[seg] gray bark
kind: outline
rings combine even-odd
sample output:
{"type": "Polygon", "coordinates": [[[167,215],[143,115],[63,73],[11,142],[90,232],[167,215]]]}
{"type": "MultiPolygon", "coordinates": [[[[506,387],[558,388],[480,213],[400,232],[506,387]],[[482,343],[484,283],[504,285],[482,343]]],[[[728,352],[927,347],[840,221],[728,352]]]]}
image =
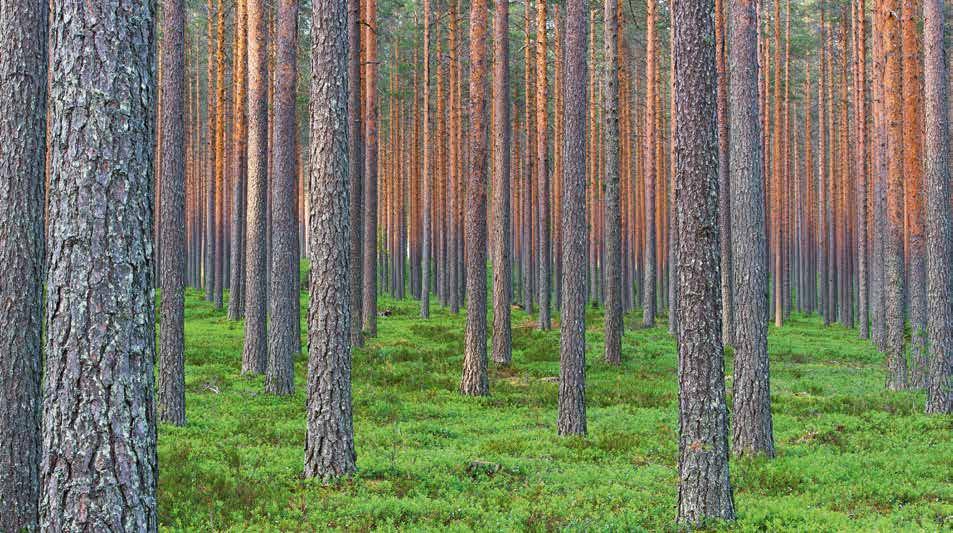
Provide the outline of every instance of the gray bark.
{"type": "Polygon", "coordinates": [[[274,134],[277,141],[273,151],[274,174],[270,188],[272,211],[272,262],[271,291],[269,299],[270,313],[268,359],[265,378],[265,388],[267,392],[278,395],[289,395],[294,393],[294,358],[300,351],[300,342],[295,325],[299,320],[296,302],[298,298],[299,254],[295,212],[297,200],[295,148],[296,128],[295,122],[297,69],[297,30],[298,0],[280,0],[278,7],[277,20],[275,109],[274,114],[274,134]]]}
{"type": "Polygon", "coordinates": [[[950,207],[951,197],[949,159],[947,69],[943,55],[944,9],[943,0],[924,0],[924,39],[926,114],[924,183],[927,203],[926,245],[927,267],[928,342],[930,367],[928,375],[926,413],[953,413],[953,301],[950,297],[953,290],[953,224],[950,207]]]}
{"type": "Polygon", "coordinates": [[[37,0],[2,0],[0,4],[0,139],[4,140],[0,150],[0,264],[4,265],[0,273],[0,511],[0,531],[34,530],[37,526],[39,489],[41,344],[44,253],[44,169],[46,145],[47,42],[48,3],[37,0]]]}
{"type": "Polygon", "coordinates": [[[619,176],[619,96],[618,23],[618,0],[605,0],[605,27],[604,38],[605,60],[604,116],[605,126],[605,202],[604,213],[606,270],[605,319],[605,361],[610,364],[619,364],[621,360],[621,344],[623,324],[622,316],[621,255],[621,222],[619,176]]]}
{"type": "Polygon", "coordinates": [[[509,44],[508,40],[509,22],[509,3],[504,0],[497,0],[494,19],[493,128],[494,172],[492,189],[493,199],[493,284],[493,360],[497,365],[508,366],[512,360],[511,297],[512,291],[510,187],[511,174],[510,139],[509,44]]]}
{"type": "Polygon", "coordinates": [[[130,4],[112,0],[92,3],[80,0],[58,0],[51,3],[50,60],[52,67],[50,87],[51,152],[49,180],[49,242],[46,319],[47,331],[41,476],[40,528],[45,531],[157,531],[156,500],[157,463],[154,400],[155,319],[152,280],[152,203],[155,91],[155,51],[153,3],[130,4]]]}
{"type": "Polygon", "coordinates": [[[248,80],[248,99],[247,196],[245,308],[245,325],[242,372],[258,374],[265,372],[267,363],[267,337],[266,314],[267,309],[266,254],[267,167],[268,130],[267,115],[268,110],[267,91],[267,49],[265,45],[265,17],[263,0],[247,0],[248,80]]]}
{"type": "MultiPolygon", "coordinates": [[[[728,466],[727,416],[723,362],[718,195],[718,152],[716,114],[715,33],[713,15],[713,0],[686,0],[674,3],[672,14],[674,35],[673,44],[675,107],[675,152],[679,246],[678,284],[683,304],[678,306],[679,446],[679,488],[677,522],[691,527],[698,526],[711,519],[734,520],[734,506],[728,466]]],[[[756,105],[757,99],[750,98],[751,105],[756,105]]]]}
{"type": "Polygon", "coordinates": [[[308,214],[311,238],[309,254],[312,266],[310,282],[310,305],[308,319],[309,356],[308,385],[308,415],[305,457],[305,476],[328,479],[352,473],[356,468],[351,400],[350,296],[349,261],[349,222],[348,129],[348,31],[346,3],[340,0],[314,0],[312,21],[311,140],[310,209],[308,214]]]}
{"type": "Polygon", "coordinates": [[[565,70],[564,139],[562,189],[562,253],[563,257],[560,335],[560,373],[557,428],[559,435],[584,435],[587,431],[585,396],[585,320],[588,237],[585,198],[586,176],[585,159],[588,65],[587,67],[588,7],[586,0],[568,0],[566,6],[565,70]]]}
{"type": "Polygon", "coordinates": [[[763,454],[774,455],[770,406],[769,363],[767,345],[768,304],[767,299],[767,255],[764,182],[758,113],[757,21],[754,4],[749,0],[734,0],[731,5],[730,52],[730,77],[732,84],[729,115],[731,122],[729,129],[730,145],[729,167],[731,195],[732,256],[735,262],[733,273],[735,318],[733,336],[735,350],[733,392],[733,452],[738,455],[763,454]]]}
{"type": "Polygon", "coordinates": [[[421,171],[423,204],[422,208],[421,247],[421,281],[420,285],[421,317],[427,319],[430,315],[431,237],[431,224],[433,201],[431,187],[433,182],[432,169],[432,160],[433,154],[432,147],[430,114],[431,102],[430,82],[431,74],[430,41],[431,23],[431,5],[430,0],[423,0],[423,71],[422,82],[423,86],[422,149],[422,166],[421,171]]]}
{"type": "Polygon", "coordinates": [[[161,297],[159,341],[158,412],[159,421],[182,426],[186,423],[184,369],[184,288],[185,262],[185,228],[182,222],[185,217],[185,185],[184,74],[185,52],[184,46],[185,12],[183,0],[172,0],[163,5],[161,59],[163,75],[160,107],[162,111],[161,123],[162,149],[160,157],[160,168],[162,184],[160,195],[161,226],[160,231],[160,279],[161,297]]]}
{"type": "Polygon", "coordinates": [[[246,1],[236,2],[235,53],[233,73],[234,81],[233,124],[233,141],[232,172],[233,185],[231,198],[232,204],[230,259],[230,284],[228,314],[229,320],[239,320],[244,316],[245,284],[246,183],[247,175],[247,124],[246,119],[247,73],[247,22],[246,1]]]}

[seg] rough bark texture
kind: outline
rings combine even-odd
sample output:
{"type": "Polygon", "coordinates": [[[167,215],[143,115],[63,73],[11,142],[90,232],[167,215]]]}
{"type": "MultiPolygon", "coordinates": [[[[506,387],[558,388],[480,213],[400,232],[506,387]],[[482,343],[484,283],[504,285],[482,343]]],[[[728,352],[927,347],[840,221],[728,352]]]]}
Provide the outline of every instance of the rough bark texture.
{"type": "Polygon", "coordinates": [[[246,155],[247,145],[246,103],[247,95],[247,23],[246,0],[236,1],[235,50],[233,73],[234,80],[233,97],[233,138],[232,175],[233,179],[230,260],[230,284],[228,314],[229,320],[239,320],[244,316],[245,282],[245,230],[247,159],[246,155]]]}
{"type": "MultiPolygon", "coordinates": [[[[865,339],[870,337],[869,293],[868,226],[868,168],[867,125],[869,108],[866,97],[867,76],[866,72],[866,17],[864,0],[856,0],[856,6],[856,49],[855,58],[857,78],[855,82],[857,89],[855,100],[856,131],[857,147],[855,154],[857,225],[856,231],[857,239],[858,314],[859,336],[865,339]]],[[[799,294],[798,301],[802,300],[799,294]]]]}
{"type": "Polygon", "coordinates": [[[249,89],[248,100],[248,141],[246,255],[245,310],[245,324],[243,358],[243,373],[262,373],[266,370],[267,356],[266,310],[267,304],[266,265],[267,256],[266,250],[267,158],[268,135],[267,112],[267,50],[265,45],[264,0],[247,0],[248,78],[249,89]]]}
{"type": "MultiPolygon", "coordinates": [[[[721,264],[721,275],[723,335],[723,341],[727,346],[734,343],[734,317],[733,274],[734,262],[732,252],[732,194],[730,172],[730,119],[729,112],[727,38],[723,0],[715,0],[717,100],[719,154],[719,212],[721,264]]],[[[752,119],[757,121],[757,75],[755,71],[752,82],[754,90],[749,93],[754,102],[752,119]]],[[[751,47],[753,51],[755,68],[757,64],[756,34],[748,37],[752,39],[751,47]]],[[[760,130],[754,138],[754,142],[759,142],[760,130]]]]}
{"type": "MultiPolygon", "coordinates": [[[[718,162],[717,149],[715,47],[713,0],[686,0],[673,5],[673,56],[675,72],[675,136],[678,227],[680,231],[678,281],[683,305],[678,305],[679,447],[679,491],[677,521],[688,526],[698,526],[711,519],[734,520],[734,508],[728,468],[727,411],[725,399],[721,313],[718,201],[718,162]]],[[[745,18],[753,18],[749,5],[745,18]]],[[[757,99],[748,98],[752,108],[757,99]]]]}
{"type": "Polygon", "coordinates": [[[184,47],[185,15],[183,0],[173,0],[163,5],[162,18],[161,66],[163,73],[160,107],[162,111],[161,122],[162,151],[160,157],[160,167],[162,186],[160,192],[160,283],[161,293],[158,392],[157,412],[160,421],[178,425],[185,425],[184,335],[185,227],[182,223],[185,215],[185,140],[184,73],[185,51],[184,47]]]}
{"type": "Polygon", "coordinates": [[[925,121],[925,180],[928,224],[926,229],[928,330],[928,342],[930,366],[927,387],[926,413],[953,413],[953,301],[950,297],[953,290],[953,223],[950,205],[951,199],[949,159],[947,69],[943,56],[944,8],[942,0],[924,0],[924,67],[926,94],[925,121]]]}
{"type": "Polygon", "coordinates": [[[310,281],[310,305],[308,317],[309,360],[308,383],[308,417],[305,456],[305,475],[325,480],[355,472],[356,465],[351,399],[351,383],[349,247],[348,109],[348,31],[346,5],[342,0],[315,0],[313,5],[312,40],[310,195],[309,225],[312,237],[309,255],[312,266],[310,281]]]}
{"type": "Polygon", "coordinates": [[[47,39],[48,3],[37,0],[1,0],[0,5],[0,139],[4,140],[0,148],[0,264],[4,265],[0,273],[0,531],[34,530],[37,526],[39,487],[38,467],[40,459],[41,344],[44,253],[44,171],[46,140],[47,39]]]}
{"type": "Polygon", "coordinates": [[[645,143],[643,153],[644,172],[643,176],[644,190],[644,225],[645,229],[642,302],[643,306],[643,327],[654,327],[656,307],[656,186],[656,113],[656,95],[657,89],[656,72],[657,68],[656,51],[656,9],[655,2],[647,2],[646,59],[645,121],[645,143]]]}
{"type": "Polygon", "coordinates": [[[206,300],[214,303],[215,271],[215,192],[215,152],[217,135],[215,129],[216,123],[216,100],[217,92],[215,87],[216,75],[214,58],[215,34],[215,13],[216,5],[215,0],[207,0],[206,5],[207,30],[206,37],[206,58],[207,66],[206,89],[206,133],[204,158],[206,171],[204,175],[205,187],[205,209],[203,214],[205,226],[204,239],[204,252],[203,285],[206,300]]]}
{"type": "Polygon", "coordinates": [[[551,329],[550,310],[550,274],[551,256],[550,223],[550,189],[548,155],[548,136],[547,87],[546,65],[547,49],[547,19],[546,0],[537,0],[536,87],[536,164],[535,168],[537,191],[537,233],[538,303],[539,307],[538,324],[541,330],[551,329]]]}
{"type": "Polygon", "coordinates": [[[469,130],[470,168],[466,190],[466,211],[465,215],[467,315],[466,320],[464,365],[460,392],[466,395],[486,395],[489,391],[487,371],[486,320],[486,241],[487,237],[486,218],[487,163],[488,155],[486,99],[487,87],[487,0],[472,0],[470,17],[470,126],[469,130]]]}
{"type": "Polygon", "coordinates": [[[349,178],[349,216],[350,228],[349,245],[350,261],[349,265],[351,346],[359,346],[363,345],[362,322],[363,303],[362,299],[363,271],[363,172],[363,123],[361,109],[362,66],[361,61],[361,0],[348,0],[348,75],[349,79],[348,92],[349,135],[348,152],[349,178]]]}
{"type": "Polygon", "coordinates": [[[586,281],[588,238],[585,198],[586,174],[585,168],[587,81],[587,60],[586,55],[588,6],[586,0],[568,0],[566,6],[564,145],[565,164],[562,179],[562,241],[563,267],[560,333],[560,373],[557,428],[560,435],[584,435],[587,431],[585,395],[585,329],[586,281]]]}
{"type": "Polygon", "coordinates": [[[887,373],[887,388],[893,390],[906,388],[906,365],[904,347],[904,258],[903,154],[901,73],[900,8],[900,0],[881,0],[880,12],[884,60],[884,99],[887,141],[887,207],[885,261],[885,294],[887,373]]]}
{"type": "Polygon", "coordinates": [[[605,29],[604,33],[605,67],[604,111],[605,133],[605,204],[604,208],[605,226],[605,277],[606,281],[605,302],[605,361],[610,364],[619,364],[621,360],[621,344],[623,324],[622,318],[621,233],[621,222],[619,176],[619,71],[618,48],[618,0],[605,0],[605,29]]]}
{"type": "Polygon", "coordinates": [[[732,86],[730,101],[730,156],[732,252],[735,263],[733,279],[735,324],[733,338],[735,351],[733,393],[733,450],[735,454],[774,454],[770,405],[769,368],[767,345],[767,248],[765,228],[764,181],[762,174],[761,134],[757,100],[757,21],[754,2],[747,0],[734,0],[731,9],[730,62],[732,86]]]}
{"type": "Polygon", "coordinates": [[[115,0],[92,3],[77,0],[58,0],[51,3],[50,60],[52,67],[50,87],[51,139],[46,327],[47,331],[41,476],[40,527],[43,531],[157,530],[156,493],[157,468],[154,399],[155,320],[152,281],[152,203],[155,84],[153,3],[145,2],[132,5],[115,0]]]}
{"type": "Polygon", "coordinates": [[[377,20],[376,0],[366,0],[364,17],[366,44],[366,60],[364,85],[365,141],[364,147],[363,236],[362,310],[363,332],[369,336],[376,336],[377,326],[377,213],[378,209],[377,188],[378,172],[377,163],[378,151],[377,128],[377,20]]]}
{"type": "Polygon", "coordinates": [[[504,367],[510,364],[512,357],[511,308],[512,280],[511,251],[510,184],[511,177],[510,134],[509,44],[508,40],[509,22],[509,2],[504,0],[497,0],[494,18],[493,105],[493,180],[492,187],[493,241],[493,362],[504,367]]]}
{"type": "Polygon", "coordinates": [[[269,302],[270,316],[268,359],[265,378],[265,391],[278,395],[289,395],[294,393],[294,358],[300,351],[298,333],[295,324],[299,320],[296,303],[299,267],[298,230],[295,214],[297,193],[295,166],[297,54],[297,26],[298,0],[280,0],[278,7],[277,19],[276,74],[274,124],[275,146],[273,152],[274,173],[270,187],[272,211],[272,272],[269,302]]]}
{"type": "Polygon", "coordinates": [[[218,0],[216,14],[217,23],[216,42],[216,89],[214,157],[214,211],[210,214],[214,219],[215,243],[213,302],[217,310],[223,308],[224,277],[225,219],[224,210],[225,110],[225,64],[224,60],[225,26],[225,8],[222,0],[218,0]]]}

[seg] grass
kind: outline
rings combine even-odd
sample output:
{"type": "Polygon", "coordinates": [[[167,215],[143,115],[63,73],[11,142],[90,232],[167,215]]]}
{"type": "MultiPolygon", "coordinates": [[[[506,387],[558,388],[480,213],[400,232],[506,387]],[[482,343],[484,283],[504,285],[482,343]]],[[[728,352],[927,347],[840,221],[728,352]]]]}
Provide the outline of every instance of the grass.
{"type": "MultiPolygon", "coordinates": [[[[305,432],[306,353],[296,360],[296,395],[279,399],[263,393],[262,378],[241,376],[242,323],[230,322],[192,290],[187,294],[186,345],[187,427],[159,426],[159,517],[164,530],[297,531],[331,530],[500,531],[662,531],[675,529],[677,405],[676,346],[662,323],[652,329],[634,329],[641,316],[627,316],[621,368],[602,363],[602,312],[590,310],[587,347],[588,438],[558,438],[555,433],[559,331],[539,332],[528,315],[514,310],[514,362],[510,369],[491,368],[491,397],[466,399],[457,393],[461,369],[464,319],[434,305],[430,321],[418,320],[418,302],[381,299],[379,306],[392,314],[378,319],[379,335],[354,353],[353,393],[359,473],[329,486],[301,478],[305,432]],[[469,468],[475,460],[497,466],[469,468]]],[[[883,357],[853,331],[834,326],[826,328],[814,317],[794,316],[782,329],[770,329],[772,393],[777,459],[732,459],[731,474],[739,520],[731,526],[714,526],[745,531],[842,531],[953,530],[953,418],[924,416],[922,393],[884,391],[883,357]]]]}

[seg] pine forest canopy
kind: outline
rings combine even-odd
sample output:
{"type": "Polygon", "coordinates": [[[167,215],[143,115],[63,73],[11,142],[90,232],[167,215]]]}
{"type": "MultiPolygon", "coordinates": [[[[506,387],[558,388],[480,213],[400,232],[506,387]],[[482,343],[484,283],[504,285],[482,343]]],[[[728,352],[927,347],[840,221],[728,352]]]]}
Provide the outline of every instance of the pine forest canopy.
{"type": "Polygon", "coordinates": [[[168,0],[130,4],[114,0],[3,0],[0,4],[0,418],[0,531],[393,529],[528,530],[588,529],[943,530],[953,525],[948,463],[953,453],[953,213],[949,55],[953,45],[953,6],[941,0],[168,0]]]}

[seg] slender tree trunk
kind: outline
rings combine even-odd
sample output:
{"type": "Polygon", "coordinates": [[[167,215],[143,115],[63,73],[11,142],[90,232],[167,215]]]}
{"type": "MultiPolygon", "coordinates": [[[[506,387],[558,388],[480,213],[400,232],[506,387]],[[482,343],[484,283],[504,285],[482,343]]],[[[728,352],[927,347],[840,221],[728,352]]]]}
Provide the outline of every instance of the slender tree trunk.
{"type": "Polygon", "coordinates": [[[904,313],[903,190],[903,175],[902,84],[901,73],[900,0],[880,0],[879,14],[882,20],[881,27],[883,43],[884,71],[884,101],[887,125],[887,218],[885,256],[886,314],[887,388],[891,390],[904,389],[907,384],[907,373],[904,349],[904,313]]]}
{"type": "MultiPolygon", "coordinates": [[[[718,206],[718,173],[716,107],[715,32],[712,0],[686,0],[673,5],[673,55],[675,74],[676,174],[679,245],[678,281],[685,303],[678,306],[679,396],[679,489],[677,522],[697,527],[710,519],[734,520],[735,516],[728,466],[727,413],[725,397],[721,312],[718,206]]],[[[749,116],[756,100],[754,91],[750,91],[753,74],[740,82],[748,87],[749,116]]],[[[754,32],[745,32],[750,69],[754,32]]],[[[753,26],[753,8],[747,3],[743,19],[753,26]]],[[[733,27],[744,22],[733,16],[733,27]]]]}
{"type": "Polygon", "coordinates": [[[422,121],[423,133],[422,137],[423,147],[422,170],[423,190],[421,264],[421,318],[430,318],[430,295],[431,255],[430,251],[431,215],[433,204],[431,187],[432,181],[432,147],[430,113],[431,102],[430,89],[431,65],[430,50],[431,28],[431,0],[423,0],[423,114],[422,121]]]}
{"type": "Polygon", "coordinates": [[[312,71],[310,117],[311,136],[310,175],[310,206],[309,221],[312,239],[309,252],[312,268],[309,286],[308,341],[309,346],[307,438],[305,448],[305,476],[327,480],[355,472],[356,466],[351,398],[350,266],[348,133],[353,123],[348,112],[348,87],[349,47],[348,30],[352,29],[346,3],[340,0],[314,0],[312,8],[312,71]]]}
{"type": "Polygon", "coordinates": [[[942,0],[924,0],[924,67],[926,95],[925,118],[925,176],[927,211],[926,239],[928,324],[929,368],[926,413],[953,413],[953,301],[950,297],[953,292],[953,225],[950,207],[951,200],[949,159],[947,69],[943,58],[944,8],[942,0]]]}
{"type": "Polygon", "coordinates": [[[162,185],[160,193],[161,227],[160,234],[161,244],[159,248],[161,256],[160,285],[161,290],[158,391],[158,416],[160,421],[178,425],[185,425],[184,338],[184,311],[185,229],[181,222],[184,218],[185,139],[184,120],[184,61],[185,8],[182,0],[173,0],[163,6],[161,62],[163,77],[160,106],[163,113],[161,120],[161,136],[164,140],[160,160],[162,185]]]}
{"type": "Polygon", "coordinates": [[[361,25],[361,0],[348,0],[348,74],[349,78],[348,93],[349,137],[348,150],[350,211],[349,216],[349,236],[350,334],[351,346],[359,346],[363,345],[362,324],[363,303],[362,299],[363,275],[363,223],[364,219],[363,206],[363,155],[364,143],[362,113],[362,89],[361,38],[363,31],[361,25]]]}
{"type": "Polygon", "coordinates": [[[44,248],[44,167],[46,156],[48,3],[37,0],[20,0],[4,3],[0,15],[0,135],[6,145],[0,155],[0,262],[3,266],[0,276],[0,510],[0,531],[34,531],[38,526],[41,397],[41,387],[44,248]]]}
{"type": "Polygon", "coordinates": [[[267,50],[265,45],[264,0],[247,0],[247,23],[249,87],[248,102],[248,140],[246,257],[245,312],[245,328],[242,371],[246,373],[262,373],[266,370],[268,355],[266,320],[267,302],[266,263],[267,259],[266,246],[267,162],[268,133],[267,114],[268,110],[267,93],[267,50]]]}
{"type": "Polygon", "coordinates": [[[364,229],[362,309],[363,331],[368,336],[377,336],[377,225],[378,197],[377,184],[378,180],[377,83],[377,0],[366,0],[364,15],[366,59],[364,86],[365,137],[364,154],[364,229]]]}
{"type": "Polygon", "coordinates": [[[561,318],[560,325],[560,372],[557,427],[559,435],[584,435],[587,431],[585,395],[585,329],[587,240],[585,192],[586,177],[585,162],[587,97],[586,93],[587,67],[586,49],[587,37],[587,2],[583,0],[567,0],[566,10],[564,148],[565,166],[561,177],[563,196],[561,220],[563,266],[561,318]]]}
{"type": "Polygon", "coordinates": [[[294,393],[294,357],[300,350],[295,323],[299,320],[295,303],[298,297],[296,283],[299,267],[299,254],[297,248],[297,224],[295,220],[296,190],[295,156],[297,57],[297,29],[298,7],[297,0],[280,0],[277,13],[276,52],[274,131],[276,141],[273,153],[273,165],[274,173],[270,189],[272,212],[272,271],[269,302],[270,314],[268,357],[265,379],[266,392],[278,395],[289,395],[294,393]]]}
{"type": "Polygon", "coordinates": [[[619,364],[621,360],[621,342],[623,326],[622,316],[621,257],[621,226],[619,175],[619,94],[618,0],[605,0],[605,27],[604,36],[606,89],[605,87],[604,114],[606,133],[605,151],[606,157],[605,190],[606,266],[605,343],[605,361],[610,364],[619,364]]]}
{"type": "MultiPolygon", "coordinates": [[[[720,245],[721,257],[721,273],[723,341],[726,345],[732,345],[734,341],[733,271],[734,265],[732,250],[732,223],[731,180],[729,172],[730,160],[729,133],[729,106],[726,34],[725,14],[722,0],[715,0],[717,99],[719,154],[719,221],[721,241],[720,245]]],[[[750,96],[757,103],[757,76],[755,73],[753,91],[750,96]]],[[[752,119],[757,120],[757,107],[753,107],[755,114],[752,119]]],[[[757,56],[755,55],[753,67],[757,68],[757,56]]],[[[758,141],[759,132],[753,140],[758,141]]],[[[756,53],[756,45],[752,44],[756,53]]],[[[756,41],[757,36],[751,36],[756,41]]]]}
{"type": "Polygon", "coordinates": [[[42,432],[40,527],[42,531],[157,530],[156,497],[157,465],[154,395],[155,319],[152,273],[152,204],[155,87],[154,70],[154,14],[151,2],[129,5],[114,0],[92,3],[75,0],[56,0],[50,5],[51,122],[47,289],[45,381],[42,432]],[[93,34],[101,44],[93,55],[84,53],[75,47],[93,34]]]}
{"type": "MultiPolygon", "coordinates": [[[[509,76],[509,3],[505,0],[496,0],[494,20],[493,103],[493,160],[494,164],[492,189],[493,199],[493,317],[493,361],[500,366],[509,366],[512,357],[511,310],[510,306],[512,292],[510,188],[510,99],[509,76]]],[[[429,6],[429,0],[425,0],[425,8],[429,6]]]]}
{"type": "Polygon", "coordinates": [[[656,93],[657,89],[656,74],[657,67],[656,52],[656,9],[655,2],[647,2],[646,58],[645,125],[644,131],[645,143],[643,154],[644,165],[645,211],[644,223],[645,229],[643,300],[643,327],[654,327],[656,308],[656,193],[655,189],[657,164],[656,157],[656,93]]]}
{"type": "Polygon", "coordinates": [[[866,72],[866,16],[864,8],[865,0],[855,0],[856,24],[856,47],[855,58],[857,78],[855,84],[857,88],[855,97],[856,137],[855,167],[857,188],[856,203],[858,211],[857,215],[858,309],[859,335],[862,339],[870,338],[868,240],[868,208],[867,124],[868,106],[866,96],[867,77],[866,72]]]}
{"type": "Polygon", "coordinates": [[[537,224],[538,234],[538,245],[537,264],[539,280],[538,285],[538,300],[539,308],[538,325],[541,330],[551,329],[550,308],[551,282],[550,278],[551,256],[550,213],[550,191],[548,153],[548,136],[547,87],[546,65],[547,49],[547,21],[546,0],[537,0],[537,39],[536,52],[537,56],[536,67],[537,80],[536,87],[536,109],[537,153],[536,176],[538,200],[537,224]]]}
{"type": "Polygon", "coordinates": [[[226,104],[225,93],[225,63],[224,59],[225,25],[225,9],[223,0],[218,0],[216,14],[217,20],[216,43],[216,86],[214,161],[214,217],[215,235],[213,303],[217,309],[222,309],[223,305],[224,279],[224,258],[225,230],[224,201],[225,109],[226,104]]]}
{"type": "Polygon", "coordinates": [[[767,344],[767,247],[765,227],[766,222],[760,141],[761,136],[757,102],[757,24],[754,2],[750,0],[736,0],[731,6],[730,61],[732,88],[730,99],[730,161],[731,199],[732,257],[736,263],[733,270],[735,326],[733,333],[735,350],[733,392],[733,452],[739,455],[764,454],[772,457],[774,453],[770,404],[769,366],[767,344]]]}
{"type": "Polygon", "coordinates": [[[237,0],[236,5],[234,48],[235,52],[233,74],[234,79],[233,100],[233,145],[232,172],[233,176],[230,263],[231,270],[228,315],[229,320],[239,320],[244,316],[245,270],[245,228],[247,160],[247,125],[246,121],[247,89],[247,17],[246,6],[247,0],[237,0]]]}
{"type": "Polygon", "coordinates": [[[216,126],[217,122],[217,104],[216,100],[217,92],[215,85],[217,79],[214,46],[216,46],[216,22],[215,18],[216,6],[215,0],[207,0],[207,29],[206,52],[207,56],[206,103],[207,136],[205,146],[206,173],[205,178],[206,185],[205,192],[206,203],[204,216],[205,222],[205,236],[203,282],[206,300],[215,303],[215,236],[216,232],[215,221],[216,204],[215,200],[216,186],[215,159],[217,140],[216,126]]]}
{"type": "Polygon", "coordinates": [[[466,210],[465,217],[467,308],[464,363],[461,392],[466,395],[487,395],[489,391],[487,371],[486,320],[486,200],[488,151],[486,115],[487,71],[487,0],[473,0],[471,4],[470,23],[470,126],[469,130],[470,168],[466,193],[466,210]]]}

